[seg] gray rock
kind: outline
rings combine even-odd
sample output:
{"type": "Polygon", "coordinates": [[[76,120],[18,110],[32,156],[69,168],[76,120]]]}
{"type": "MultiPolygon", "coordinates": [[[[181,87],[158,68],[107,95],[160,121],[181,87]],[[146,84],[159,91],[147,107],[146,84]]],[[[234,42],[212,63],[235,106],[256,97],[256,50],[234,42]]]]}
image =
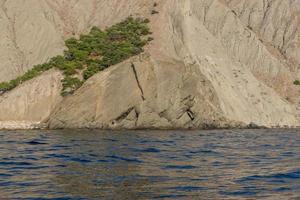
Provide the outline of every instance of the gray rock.
{"type": "Polygon", "coordinates": [[[2,1],[0,12],[3,20],[0,26],[1,30],[0,63],[0,81],[8,80],[21,74],[35,64],[44,62],[51,57],[64,52],[63,40],[73,35],[78,35],[87,31],[93,24],[105,28],[131,15],[149,18],[154,40],[145,48],[145,54],[130,59],[97,74],[89,80],[74,94],[63,99],[59,96],[59,92],[61,74],[57,73],[51,79],[41,76],[11,91],[0,96],[0,120],[25,121],[37,120],[49,123],[49,128],[108,128],[115,129],[126,128],[130,129],[141,128],[216,128],[245,127],[252,122],[258,126],[275,127],[295,127],[299,126],[300,106],[299,88],[291,83],[300,76],[299,62],[299,3],[291,0],[250,0],[158,0],[156,9],[160,14],[151,15],[153,2],[146,0],[106,0],[68,2],[70,6],[65,6],[64,1],[51,2],[44,0],[37,1],[28,0],[26,1],[2,1]],[[48,87],[53,80],[56,90],[48,87]],[[28,30],[28,24],[32,25],[30,33],[28,30]],[[22,14],[18,12],[22,8],[22,14]]]}

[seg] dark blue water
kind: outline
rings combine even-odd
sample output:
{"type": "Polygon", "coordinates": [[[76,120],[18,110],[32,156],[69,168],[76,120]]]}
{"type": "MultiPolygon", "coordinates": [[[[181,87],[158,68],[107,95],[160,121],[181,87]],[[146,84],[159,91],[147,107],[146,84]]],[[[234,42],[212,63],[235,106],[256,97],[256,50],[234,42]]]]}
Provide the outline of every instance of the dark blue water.
{"type": "Polygon", "coordinates": [[[300,130],[235,130],[203,131],[133,131],[117,132],[80,130],[82,131],[0,131],[0,199],[162,199],[300,199],[300,130]]]}

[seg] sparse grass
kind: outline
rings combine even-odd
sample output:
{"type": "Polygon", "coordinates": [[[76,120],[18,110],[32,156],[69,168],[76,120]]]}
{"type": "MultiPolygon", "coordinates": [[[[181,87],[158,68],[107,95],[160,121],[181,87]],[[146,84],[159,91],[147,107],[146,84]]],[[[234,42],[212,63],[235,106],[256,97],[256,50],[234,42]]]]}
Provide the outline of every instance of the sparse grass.
{"type": "Polygon", "coordinates": [[[79,39],[71,38],[65,41],[65,44],[68,49],[61,55],[51,58],[50,61],[44,64],[34,66],[34,67],[23,75],[15,79],[8,82],[4,82],[0,83],[0,91],[5,92],[14,88],[26,81],[38,76],[42,73],[52,68],[56,68],[62,71],[64,75],[62,96],[72,93],[83,84],[82,83],[92,76],[96,73],[110,66],[121,62],[133,56],[143,52],[143,47],[154,38],[148,37],[151,33],[148,27],[149,20],[129,17],[124,21],[117,24],[103,31],[96,27],[93,27],[87,35],[81,35],[79,39]]]}

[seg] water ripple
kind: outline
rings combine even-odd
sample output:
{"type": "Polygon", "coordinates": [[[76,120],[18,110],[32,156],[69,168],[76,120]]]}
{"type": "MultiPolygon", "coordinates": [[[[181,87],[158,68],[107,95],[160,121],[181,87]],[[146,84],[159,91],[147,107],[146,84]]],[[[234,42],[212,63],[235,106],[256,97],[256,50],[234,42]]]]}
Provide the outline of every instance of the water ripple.
{"type": "Polygon", "coordinates": [[[108,131],[86,130],[36,131],[0,131],[0,199],[49,199],[53,200],[78,199],[235,199],[243,200],[254,199],[300,199],[300,130],[281,130],[225,130],[203,131],[108,131]]]}

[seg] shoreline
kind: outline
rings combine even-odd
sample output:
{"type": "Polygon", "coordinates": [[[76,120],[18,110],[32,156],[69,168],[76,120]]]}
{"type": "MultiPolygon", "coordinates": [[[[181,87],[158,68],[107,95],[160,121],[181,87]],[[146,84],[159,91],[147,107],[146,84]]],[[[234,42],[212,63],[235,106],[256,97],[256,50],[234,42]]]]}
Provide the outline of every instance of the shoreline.
{"type": "Polygon", "coordinates": [[[0,130],[31,130],[35,129],[42,130],[47,128],[47,125],[48,124],[37,121],[0,121],[0,130]]]}
{"type": "Polygon", "coordinates": [[[0,131],[4,131],[23,130],[103,130],[112,131],[133,130],[131,131],[138,130],[180,130],[184,131],[195,130],[226,130],[233,129],[237,130],[258,129],[300,129],[300,126],[289,126],[285,125],[281,126],[277,125],[278,126],[260,126],[253,123],[243,126],[229,126],[217,127],[213,126],[209,127],[177,127],[171,128],[149,127],[143,127],[129,128],[131,129],[125,128],[91,128],[87,127],[79,128],[65,128],[51,129],[49,128],[47,123],[45,123],[38,121],[0,121],[0,131]]]}

